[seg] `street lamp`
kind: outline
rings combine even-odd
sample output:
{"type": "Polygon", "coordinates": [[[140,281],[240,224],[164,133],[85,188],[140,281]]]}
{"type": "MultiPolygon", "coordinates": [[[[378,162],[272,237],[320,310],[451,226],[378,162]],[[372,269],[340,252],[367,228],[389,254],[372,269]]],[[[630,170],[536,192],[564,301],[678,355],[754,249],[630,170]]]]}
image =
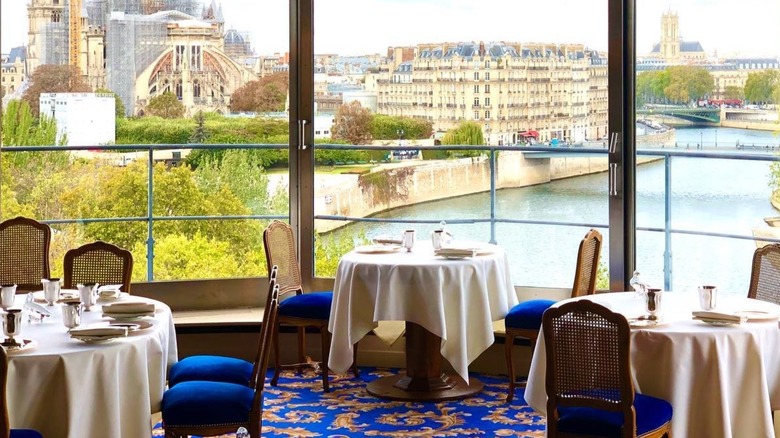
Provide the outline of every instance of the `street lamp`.
{"type": "Polygon", "coordinates": [[[403,145],[402,142],[402,141],[404,138],[405,133],[403,129],[398,129],[397,132],[397,134],[399,138],[399,145],[403,145]]]}
{"type": "Polygon", "coordinates": [[[702,149],[704,148],[703,143],[703,131],[700,131],[700,148],[702,149]]]}

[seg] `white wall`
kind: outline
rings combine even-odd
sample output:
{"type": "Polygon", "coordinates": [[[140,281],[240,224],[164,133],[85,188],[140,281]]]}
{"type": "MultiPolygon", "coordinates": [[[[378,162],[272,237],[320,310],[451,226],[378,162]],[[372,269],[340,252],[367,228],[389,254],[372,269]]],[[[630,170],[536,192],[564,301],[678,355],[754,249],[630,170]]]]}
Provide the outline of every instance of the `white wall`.
{"type": "Polygon", "coordinates": [[[113,96],[93,93],[48,93],[40,95],[40,112],[54,118],[57,124],[58,140],[67,134],[67,146],[85,146],[111,144],[115,142],[115,100],[113,96]]]}

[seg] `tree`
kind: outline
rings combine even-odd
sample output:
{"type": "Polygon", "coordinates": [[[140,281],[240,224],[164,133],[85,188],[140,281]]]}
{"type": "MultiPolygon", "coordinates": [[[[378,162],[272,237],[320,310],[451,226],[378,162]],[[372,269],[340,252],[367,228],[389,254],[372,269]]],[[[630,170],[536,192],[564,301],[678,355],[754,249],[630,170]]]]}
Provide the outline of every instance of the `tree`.
{"type": "Polygon", "coordinates": [[[398,139],[398,131],[403,131],[405,138],[412,139],[426,139],[431,137],[433,130],[431,121],[400,116],[394,116],[377,114],[373,116],[371,127],[371,134],[374,139],[385,139],[383,140],[398,139]]]}
{"type": "MultiPolygon", "coordinates": [[[[460,123],[459,127],[447,131],[442,139],[442,145],[484,145],[485,143],[481,126],[477,123],[472,121],[466,121],[460,123]]],[[[456,150],[447,152],[449,156],[479,156],[482,152],[478,150],[456,150]]]]}
{"type": "Polygon", "coordinates": [[[229,107],[232,112],[267,112],[284,111],[286,102],[289,85],[289,78],[288,74],[284,72],[279,72],[247,83],[233,92],[229,107]]]}
{"type": "Polygon", "coordinates": [[[664,89],[664,94],[670,101],[681,103],[687,103],[701,99],[711,93],[714,87],[714,80],[711,74],[706,70],[702,68],[693,66],[672,66],[667,69],[668,79],[668,84],[664,89]]]}
{"type": "Polygon", "coordinates": [[[38,117],[39,113],[39,101],[41,93],[89,92],[93,90],[86,84],[80,71],[77,67],[66,65],[47,65],[40,65],[32,75],[29,86],[23,93],[22,99],[28,103],[34,117],[38,117]]]}
{"type": "Polygon", "coordinates": [[[199,111],[195,117],[196,126],[194,131],[190,138],[190,143],[205,143],[208,137],[208,133],[205,128],[205,117],[202,111],[199,111]]]}
{"type": "Polygon", "coordinates": [[[773,94],[776,86],[780,83],[780,71],[774,70],[765,70],[758,72],[749,74],[744,87],[745,98],[751,102],[756,103],[764,103],[771,102],[780,103],[774,100],[773,94]]]}
{"type": "Polygon", "coordinates": [[[115,99],[115,114],[116,118],[124,118],[126,114],[125,113],[126,109],[122,101],[120,96],[108,89],[100,88],[102,89],[96,89],[94,93],[99,93],[108,94],[112,95],[115,99]]]}
{"type": "Polygon", "coordinates": [[[344,140],[354,145],[362,145],[369,144],[372,140],[371,130],[372,114],[367,108],[363,108],[361,104],[355,101],[339,106],[335,118],[335,122],[331,130],[333,139],[344,140]]]}
{"type": "Polygon", "coordinates": [[[727,99],[733,99],[744,100],[745,96],[744,87],[741,87],[732,85],[730,86],[726,86],[724,92],[724,97],[727,99]]]}
{"type": "Polygon", "coordinates": [[[149,102],[146,108],[145,115],[158,116],[165,119],[172,119],[184,117],[185,110],[184,106],[173,93],[167,92],[163,94],[153,97],[149,102]]]}
{"type": "Polygon", "coordinates": [[[11,100],[2,115],[2,140],[4,145],[9,146],[26,146],[53,145],[57,144],[57,137],[56,122],[51,118],[43,115],[37,123],[34,119],[30,106],[26,101],[20,100],[11,100]]]}

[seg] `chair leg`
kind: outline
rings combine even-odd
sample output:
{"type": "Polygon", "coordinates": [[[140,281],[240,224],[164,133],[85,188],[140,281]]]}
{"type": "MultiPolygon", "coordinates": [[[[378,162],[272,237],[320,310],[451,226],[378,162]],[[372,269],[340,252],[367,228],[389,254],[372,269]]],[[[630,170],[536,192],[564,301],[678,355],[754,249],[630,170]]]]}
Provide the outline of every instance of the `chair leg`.
{"type": "Polygon", "coordinates": [[[360,378],[359,373],[359,371],[357,363],[358,347],[359,343],[356,342],[353,346],[353,358],[352,369],[355,379],[359,379],[360,378]]]}
{"type": "Polygon", "coordinates": [[[515,376],[512,357],[512,349],[514,341],[514,335],[507,333],[505,337],[505,352],[507,367],[509,382],[508,392],[506,400],[510,404],[513,400],[515,388],[515,376]]]}
{"type": "Polygon", "coordinates": [[[322,360],[321,371],[322,375],[323,387],[325,393],[329,392],[329,374],[328,361],[330,340],[329,333],[326,326],[321,326],[320,328],[322,355],[322,360]]]}
{"type": "MultiPolygon", "coordinates": [[[[305,355],[305,327],[298,327],[297,330],[298,352],[298,364],[304,364],[308,362],[305,355]]],[[[303,366],[299,365],[296,371],[300,375],[303,371],[303,366]]]]}
{"type": "Polygon", "coordinates": [[[271,381],[271,386],[277,386],[281,368],[279,341],[279,325],[275,323],[273,327],[272,340],[274,355],[274,374],[271,381]]]}

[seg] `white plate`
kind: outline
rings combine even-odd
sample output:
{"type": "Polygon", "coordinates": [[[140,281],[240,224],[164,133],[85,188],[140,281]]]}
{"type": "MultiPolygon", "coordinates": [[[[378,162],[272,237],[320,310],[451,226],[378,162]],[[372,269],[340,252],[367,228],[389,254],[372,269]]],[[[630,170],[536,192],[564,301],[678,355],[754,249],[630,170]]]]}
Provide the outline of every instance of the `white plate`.
{"type": "MultiPolygon", "coordinates": [[[[65,299],[79,298],[78,290],[70,289],[60,289],[60,300],[65,299]]],[[[34,302],[39,303],[46,303],[44,296],[44,292],[42,290],[33,292],[34,302]]]]}
{"type": "Polygon", "coordinates": [[[776,313],[758,310],[744,310],[735,312],[735,315],[746,317],[748,321],[768,321],[780,319],[780,315],[776,313]]]}
{"type": "Polygon", "coordinates": [[[145,330],[154,326],[154,322],[147,320],[141,320],[139,319],[131,322],[129,321],[117,321],[109,322],[107,326],[118,327],[126,327],[130,333],[131,332],[145,330]]]}
{"type": "Polygon", "coordinates": [[[79,336],[71,335],[71,338],[90,344],[98,344],[107,343],[112,341],[118,338],[125,337],[123,336],[79,336]]]}
{"type": "Polygon", "coordinates": [[[740,325],[742,321],[734,321],[715,319],[710,319],[695,317],[693,319],[713,326],[722,327],[740,325]]]}
{"type": "Polygon", "coordinates": [[[354,251],[358,253],[367,254],[379,254],[394,253],[404,248],[398,245],[367,245],[365,246],[360,246],[355,248],[354,251]]]}
{"type": "Polygon", "coordinates": [[[657,320],[641,319],[633,318],[628,320],[630,328],[653,328],[665,325],[669,323],[663,319],[657,320]]]}
{"type": "Polygon", "coordinates": [[[125,321],[125,322],[138,320],[142,318],[154,317],[155,312],[137,313],[139,314],[129,313],[108,313],[104,312],[102,316],[114,319],[120,321],[125,321]]]}

